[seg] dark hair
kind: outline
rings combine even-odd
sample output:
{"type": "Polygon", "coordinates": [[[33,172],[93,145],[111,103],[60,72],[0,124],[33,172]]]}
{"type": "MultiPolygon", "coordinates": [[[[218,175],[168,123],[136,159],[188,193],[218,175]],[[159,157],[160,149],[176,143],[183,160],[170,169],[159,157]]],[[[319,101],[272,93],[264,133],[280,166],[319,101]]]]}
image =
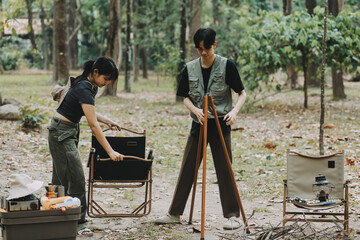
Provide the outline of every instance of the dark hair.
{"type": "Polygon", "coordinates": [[[93,73],[94,69],[98,69],[99,76],[100,75],[104,75],[109,76],[110,80],[113,81],[117,80],[118,76],[118,69],[115,62],[112,58],[104,56],[98,58],[94,61],[95,60],[90,60],[85,63],[83,69],[83,73],[75,78],[74,82],[72,82],[72,85],[74,85],[80,81],[85,79],[92,73],[93,73]]]}
{"type": "Polygon", "coordinates": [[[203,41],[204,41],[204,46],[207,50],[208,49],[215,43],[215,38],[216,34],[215,30],[214,30],[210,28],[202,28],[198,29],[193,38],[194,44],[195,44],[195,48],[199,48],[200,46],[200,42],[203,41]]]}

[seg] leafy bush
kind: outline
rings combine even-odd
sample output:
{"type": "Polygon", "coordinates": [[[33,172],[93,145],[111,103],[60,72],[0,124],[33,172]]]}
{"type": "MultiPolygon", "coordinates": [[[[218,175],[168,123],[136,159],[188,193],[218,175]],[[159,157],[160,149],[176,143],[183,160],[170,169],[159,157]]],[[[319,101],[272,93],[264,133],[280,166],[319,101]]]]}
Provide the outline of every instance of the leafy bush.
{"type": "Polygon", "coordinates": [[[25,129],[32,129],[32,130],[40,128],[40,124],[47,120],[49,116],[48,113],[44,112],[39,108],[39,104],[37,102],[38,99],[36,98],[32,100],[31,101],[31,97],[27,99],[27,104],[25,105],[21,105],[20,108],[21,116],[22,128],[25,129]]]}
{"type": "Polygon", "coordinates": [[[25,40],[18,37],[5,37],[0,40],[0,47],[2,50],[0,53],[0,58],[2,63],[5,70],[14,70],[18,69],[27,68],[29,67],[29,56],[31,56],[32,55],[30,42],[29,40],[25,40]]]}

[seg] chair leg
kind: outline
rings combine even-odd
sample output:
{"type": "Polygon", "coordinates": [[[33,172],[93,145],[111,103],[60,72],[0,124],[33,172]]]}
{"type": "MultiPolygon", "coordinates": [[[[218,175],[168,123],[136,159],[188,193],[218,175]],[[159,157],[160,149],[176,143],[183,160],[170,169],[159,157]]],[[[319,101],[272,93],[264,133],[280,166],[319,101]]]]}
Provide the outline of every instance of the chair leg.
{"type": "Polygon", "coordinates": [[[286,206],[287,190],[287,180],[283,180],[284,184],[284,191],[283,206],[283,222],[282,220],[283,227],[285,230],[285,225],[287,221],[286,220],[286,206]]]}

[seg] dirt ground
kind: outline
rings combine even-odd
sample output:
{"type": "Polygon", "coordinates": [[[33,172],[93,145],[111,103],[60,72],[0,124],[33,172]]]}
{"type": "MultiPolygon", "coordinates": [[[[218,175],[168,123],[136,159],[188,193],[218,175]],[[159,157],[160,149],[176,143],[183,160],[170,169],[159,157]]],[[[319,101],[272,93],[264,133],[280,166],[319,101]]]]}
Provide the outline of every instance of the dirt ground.
{"type": "MultiPolygon", "coordinates": [[[[240,152],[234,151],[235,161],[249,161],[253,158],[261,158],[254,175],[244,175],[255,179],[241,180],[238,170],[234,171],[246,217],[249,218],[249,225],[253,233],[258,227],[273,226],[279,226],[282,219],[282,183],[281,179],[286,171],[282,166],[275,170],[262,166],[268,153],[267,149],[259,153],[252,152],[251,147],[257,148],[257,140],[262,149],[265,142],[275,141],[278,146],[272,156],[284,161],[285,150],[293,143],[300,149],[308,149],[306,145],[313,144],[309,139],[315,139],[318,133],[317,120],[308,121],[319,113],[316,102],[319,96],[315,94],[309,96],[310,104],[309,110],[302,110],[302,94],[299,90],[296,96],[280,94],[260,102],[247,113],[242,113],[234,127],[244,129],[233,133],[232,138],[234,148],[247,148],[240,152]],[[276,194],[271,194],[272,185],[247,185],[248,182],[266,182],[267,175],[272,175],[272,179],[276,179],[276,194]],[[257,192],[256,186],[265,194],[249,195],[246,190],[257,192]],[[265,171],[265,175],[259,175],[260,170],[265,171]],[[285,128],[291,122],[293,127],[285,128]],[[291,140],[283,141],[284,137],[291,140]],[[301,128],[296,130],[295,125],[301,128]],[[305,135],[299,140],[301,134],[305,135]]],[[[167,212],[176,182],[187,132],[191,124],[186,109],[180,104],[168,104],[174,100],[174,93],[139,93],[119,93],[118,97],[124,101],[130,101],[129,105],[122,106],[131,109],[131,101],[142,101],[146,99],[150,105],[155,105],[164,109],[178,121],[185,121],[186,130],[180,136],[180,143],[158,143],[153,139],[157,136],[150,133],[147,139],[155,150],[152,205],[151,213],[147,216],[140,218],[88,218],[89,222],[84,227],[91,229],[94,233],[92,237],[78,235],[78,239],[200,239],[201,184],[197,184],[197,191],[193,225],[186,224],[189,214],[189,200],[182,218],[182,224],[163,226],[154,225],[153,221],[167,212]],[[168,154],[177,159],[175,164],[167,163],[168,154]],[[166,153],[162,149],[166,146],[166,153]]],[[[43,181],[45,185],[51,178],[51,158],[48,151],[46,124],[40,132],[24,133],[19,127],[19,122],[9,121],[0,121],[0,189],[1,195],[6,195],[9,189],[8,178],[12,173],[26,173],[34,179],[43,181]]],[[[360,239],[359,190],[358,173],[359,169],[358,148],[360,144],[358,140],[360,132],[358,128],[359,112],[360,108],[358,104],[359,97],[358,92],[349,90],[347,101],[329,102],[327,115],[331,122],[340,127],[342,120],[345,125],[351,120],[355,124],[336,133],[330,133],[327,139],[327,146],[331,145],[330,137],[338,140],[335,150],[343,148],[348,152],[348,156],[354,159],[355,165],[347,168],[346,177],[353,179],[354,184],[350,190],[351,201],[350,208],[351,215],[350,226],[353,230],[351,239],[360,239]],[[353,141],[346,144],[340,140],[346,137],[353,141]]],[[[240,231],[244,231],[244,227],[239,230],[229,231],[223,231],[222,225],[225,220],[222,216],[222,211],[213,166],[210,164],[207,170],[205,239],[242,239],[234,237],[240,231]]],[[[114,211],[118,207],[125,210],[132,206],[141,194],[134,191],[120,194],[107,189],[99,193],[100,200],[110,207],[110,211],[114,211]]],[[[88,138],[82,138],[80,144],[85,176],[88,176],[87,158],[89,143],[88,138]]],[[[360,84],[354,83],[346,83],[347,89],[360,89],[360,84]]],[[[143,122],[152,121],[151,119],[136,119],[136,114],[130,113],[132,120],[143,122]]],[[[162,125],[157,125],[158,130],[168,131],[171,127],[162,129],[162,125]]],[[[80,133],[84,135],[89,134],[89,129],[80,133]]],[[[138,106],[138,102],[134,102],[134,110],[138,106]]],[[[44,188],[38,194],[45,194],[44,188]]],[[[331,150],[331,146],[326,149],[331,150]]]]}

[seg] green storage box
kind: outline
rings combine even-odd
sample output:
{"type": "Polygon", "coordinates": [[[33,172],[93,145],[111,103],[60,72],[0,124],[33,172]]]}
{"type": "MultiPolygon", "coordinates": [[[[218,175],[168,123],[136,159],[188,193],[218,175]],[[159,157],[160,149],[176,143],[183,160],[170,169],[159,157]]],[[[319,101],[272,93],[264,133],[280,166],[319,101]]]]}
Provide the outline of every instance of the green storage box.
{"type": "Polygon", "coordinates": [[[59,209],[55,210],[42,210],[28,211],[6,212],[0,211],[2,231],[3,240],[16,240],[25,239],[29,240],[48,239],[76,239],[77,231],[77,223],[80,218],[81,209],[79,208],[70,208],[63,212],[59,209]]]}

